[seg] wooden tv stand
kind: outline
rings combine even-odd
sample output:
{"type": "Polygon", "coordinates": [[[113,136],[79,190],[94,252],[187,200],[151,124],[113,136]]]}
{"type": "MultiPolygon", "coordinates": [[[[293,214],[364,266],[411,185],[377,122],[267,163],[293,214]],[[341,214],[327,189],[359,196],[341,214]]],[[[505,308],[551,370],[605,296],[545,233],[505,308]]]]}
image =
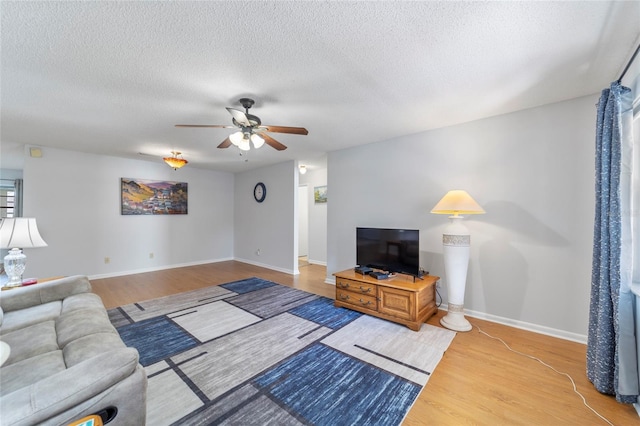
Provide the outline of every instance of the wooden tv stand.
{"type": "Polygon", "coordinates": [[[414,331],[418,331],[423,323],[437,311],[435,296],[436,283],[440,277],[426,275],[421,279],[401,274],[383,280],[379,280],[369,276],[360,274],[351,269],[332,274],[336,277],[336,295],[334,305],[338,307],[343,307],[405,325],[414,331]]]}

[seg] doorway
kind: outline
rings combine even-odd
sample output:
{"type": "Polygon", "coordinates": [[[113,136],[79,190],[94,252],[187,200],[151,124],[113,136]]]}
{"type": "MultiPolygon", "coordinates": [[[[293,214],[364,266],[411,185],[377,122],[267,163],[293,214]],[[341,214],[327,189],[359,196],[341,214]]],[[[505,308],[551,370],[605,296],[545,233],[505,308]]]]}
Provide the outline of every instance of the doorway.
{"type": "Polygon", "coordinates": [[[309,250],[309,219],[308,196],[308,186],[305,184],[298,187],[298,268],[310,265],[309,264],[308,260],[309,250]]]}

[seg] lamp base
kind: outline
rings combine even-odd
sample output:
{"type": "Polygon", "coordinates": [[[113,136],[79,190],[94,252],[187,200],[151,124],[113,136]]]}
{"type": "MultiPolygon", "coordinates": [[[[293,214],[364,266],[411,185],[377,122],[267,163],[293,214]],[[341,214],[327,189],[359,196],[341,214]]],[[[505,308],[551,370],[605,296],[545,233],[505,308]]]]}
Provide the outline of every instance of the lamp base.
{"type": "Polygon", "coordinates": [[[17,248],[12,248],[4,258],[4,263],[5,271],[9,279],[9,280],[5,285],[5,287],[17,287],[22,285],[22,276],[25,270],[26,264],[26,255],[23,254],[21,250],[17,248]]]}
{"type": "Polygon", "coordinates": [[[472,325],[465,319],[463,311],[463,305],[459,305],[449,304],[448,309],[447,315],[440,319],[440,324],[445,327],[452,330],[457,331],[464,332],[472,330],[472,325]]]}

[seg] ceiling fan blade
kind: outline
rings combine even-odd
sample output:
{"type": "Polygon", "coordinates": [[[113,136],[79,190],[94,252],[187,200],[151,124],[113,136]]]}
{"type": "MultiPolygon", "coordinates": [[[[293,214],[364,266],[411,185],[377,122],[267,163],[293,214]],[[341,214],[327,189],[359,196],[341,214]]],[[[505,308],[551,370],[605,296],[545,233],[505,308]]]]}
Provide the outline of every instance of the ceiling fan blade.
{"type": "Polygon", "coordinates": [[[175,127],[184,128],[235,128],[235,126],[227,125],[205,125],[185,124],[176,124],[175,127]]]}
{"type": "Polygon", "coordinates": [[[232,108],[226,107],[227,111],[230,113],[237,123],[243,126],[247,127],[251,127],[252,125],[249,119],[245,113],[239,110],[232,108]]]}
{"type": "Polygon", "coordinates": [[[232,143],[229,138],[228,136],[224,141],[217,146],[217,148],[227,148],[232,145],[232,143]]]}
{"type": "Polygon", "coordinates": [[[267,134],[263,133],[259,135],[265,140],[265,143],[277,150],[281,151],[287,149],[287,147],[273,138],[267,134]]]}
{"type": "Polygon", "coordinates": [[[273,126],[271,125],[265,125],[260,127],[270,132],[281,133],[285,133],[303,135],[307,135],[308,133],[307,129],[300,127],[273,126]]]}

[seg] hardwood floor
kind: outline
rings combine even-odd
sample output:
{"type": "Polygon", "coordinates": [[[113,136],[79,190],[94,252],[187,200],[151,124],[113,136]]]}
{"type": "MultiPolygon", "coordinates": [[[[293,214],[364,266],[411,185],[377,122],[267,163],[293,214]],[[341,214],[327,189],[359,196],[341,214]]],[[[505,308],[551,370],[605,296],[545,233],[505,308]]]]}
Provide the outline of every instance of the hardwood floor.
{"type": "MultiPolygon", "coordinates": [[[[608,424],[582,404],[581,397],[574,393],[570,380],[533,360],[510,351],[499,341],[482,334],[479,329],[503,340],[515,350],[541,359],[560,371],[569,374],[589,405],[615,425],[640,424],[640,419],[632,406],[616,403],[615,398],[598,393],[586,377],[585,369],[586,349],[584,345],[473,318],[468,318],[475,328],[468,333],[458,333],[427,385],[405,419],[404,425],[599,425],[608,424]]],[[[93,290],[101,297],[108,308],[255,276],[331,298],[335,297],[335,287],[324,283],[326,271],[324,267],[313,264],[301,267],[299,277],[234,261],[223,262],[112,278],[92,280],[93,290]]],[[[437,327],[445,311],[439,312],[427,322],[437,327]]]]}

